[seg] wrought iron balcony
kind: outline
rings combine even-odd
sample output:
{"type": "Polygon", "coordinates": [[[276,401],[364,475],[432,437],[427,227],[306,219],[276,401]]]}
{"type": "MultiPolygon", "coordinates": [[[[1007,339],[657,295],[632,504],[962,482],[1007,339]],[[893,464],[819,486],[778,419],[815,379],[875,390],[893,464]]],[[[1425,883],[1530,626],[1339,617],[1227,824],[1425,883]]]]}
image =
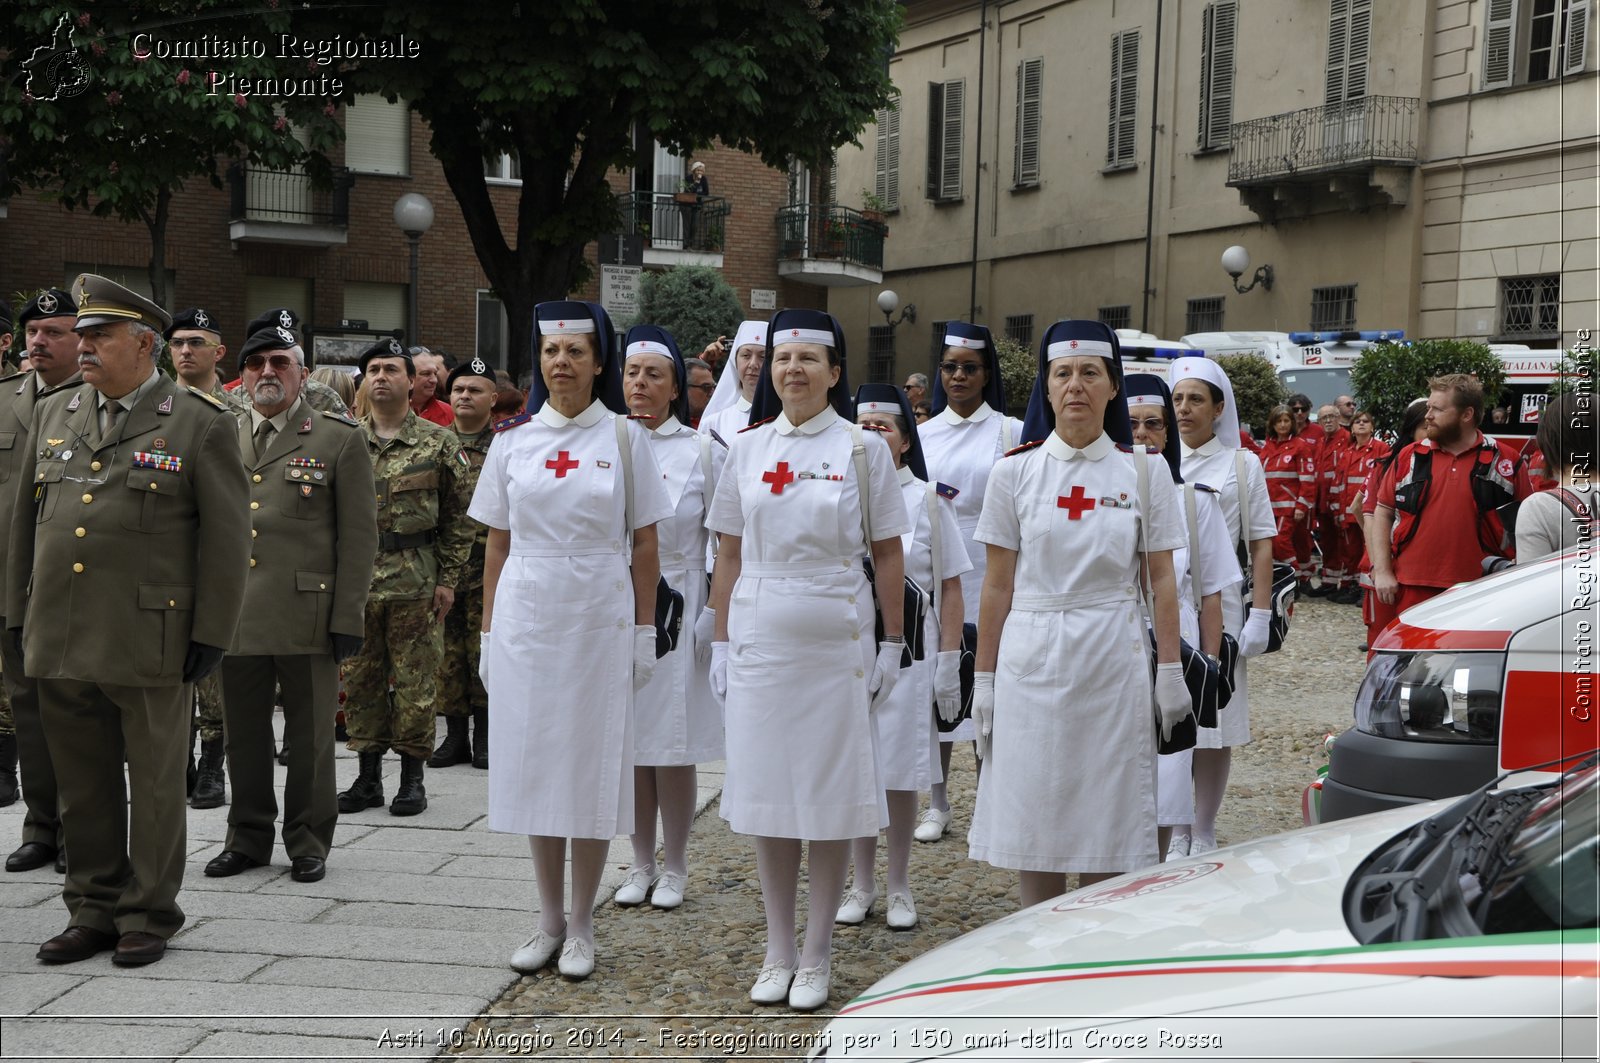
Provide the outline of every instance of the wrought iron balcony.
{"type": "Polygon", "coordinates": [[[1302,211],[1314,210],[1322,189],[1346,200],[1341,206],[1356,208],[1404,202],[1410,174],[1397,172],[1418,165],[1417,129],[1420,100],[1411,97],[1369,96],[1363,98],[1240,122],[1231,127],[1228,185],[1241,189],[1241,199],[1258,213],[1276,215],[1286,206],[1298,205],[1302,211]]]}
{"type": "Polygon", "coordinates": [[[725,237],[726,221],[733,211],[727,197],[687,193],[651,192],[636,191],[617,196],[622,232],[646,237],[645,265],[703,264],[720,267],[725,237]]]}
{"type": "Polygon", "coordinates": [[[230,238],[238,242],[258,242],[326,246],[346,244],[349,212],[349,192],[355,178],[346,167],[335,167],[331,186],[317,189],[305,173],[254,168],[235,163],[229,168],[230,204],[230,238]]]}
{"type": "Polygon", "coordinates": [[[844,286],[881,283],[884,242],[888,234],[888,225],[857,210],[843,206],[798,204],[780,208],[777,213],[779,275],[829,286],[844,286]]]}

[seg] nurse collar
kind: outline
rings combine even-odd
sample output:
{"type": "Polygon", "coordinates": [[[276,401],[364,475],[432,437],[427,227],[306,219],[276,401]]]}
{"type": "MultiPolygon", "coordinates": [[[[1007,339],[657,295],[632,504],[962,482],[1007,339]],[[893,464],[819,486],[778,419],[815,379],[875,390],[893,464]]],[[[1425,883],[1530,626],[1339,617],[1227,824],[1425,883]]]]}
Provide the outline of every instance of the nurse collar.
{"type": "Polygon", "coordinates": [[[819,434],[828,428],[837,420],[842,420],[830,404],[824,407],[818,414],[797,426],[792,424],[784,413],[779,413],[773,422],[773,427],[780,435],[789,436],[797,433],[803,436],[811,436],[819,434]]]}
{"type": "Polygon", "coordinates": [[[913,482],[916,479],[914,471],[907,465],[902,464],[897,469],[898,482],[903,485],[913,482]]]}
{"type": "Polygon", "coordinates": [[[1186,458],[1195,455],[1204,457],[1219,453],[1224,449],[1220,440],[1216,435],[1197,448],[1190,448],[1187,444],[1183,444],[1182,456],[1186,458]]]}
{"type": "Polygon", "coordinates": [[[950,425],[974,424],[984,421],[995,411],[985,400],[978,407],[971,416],[964,417],[957,413],[953,407],[947,405],[936,415],[935,419],[950,425]]]}
{"type": "Polygon", "coordinates": [[[600,399],[595,399],[587,408],[575,417],[569,418],[559,412],[548,402],[541,406],[535,416],[544,424],[553,428],[559,428],[575,425],[581,428],[589,428],[596,424],[610,411],[600,399]]]}
{"type": "Polygon", "coordinates": [[[663,437],[675,435],[688,429],[671,413],[655,428],[651,430],[654,435],[663,437]]]}
{"type": "Polygon", "coordinates": [[[1075,460],[1080,458],[1092,461],[1098,461],[1115,451],[1116,447],[1109,434],[1103,431],[1097,438],[1084,448],[1074,448],[1053,431],[1046,438],[1043,450],[1049,455],[1060,460],[1075,460]]]}

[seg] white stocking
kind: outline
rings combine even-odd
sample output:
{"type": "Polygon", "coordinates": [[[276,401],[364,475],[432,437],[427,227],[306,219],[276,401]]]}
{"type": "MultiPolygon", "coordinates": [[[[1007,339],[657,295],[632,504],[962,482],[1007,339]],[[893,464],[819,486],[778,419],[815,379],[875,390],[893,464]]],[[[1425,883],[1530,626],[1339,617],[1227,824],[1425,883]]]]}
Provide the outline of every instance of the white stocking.
{"type": "Polygon", "coordinates": [[[566,851],[566,839],[547,836],[529,836],[530,850],[534,864],[535,880],[540,909],[539,929],[552,937],[562,935],[566,931],[564,885],[564,870],[566,851]]]}
{"type": "MultiPolygon", "coordinates": [[[[758,871],[768,938],[766,954],[762,964],[795,964],[796,904],[801,847],[800,840],[755,836],[758,871]]],[[[830,926],[834,912],[829,912],[830,926]]]]}
{"type": "Polygon", "coordinates": [[[653,869],[655,864],[656,836],[655,832],[658,806],[656,768],[652,766],[634,766],[634,782],[635,832],[630,836],[633,850],[633,864],[635,868],[653,869]]]}
{"type": "Polygon", "coordinates": [[[804,945],[799,966],[805,968],[828,965],[835,917],[842,898],[851,845],[849,840],[812,840],[808,846],[808,917],[804,945]]]}
{"type": "Polygon", "coordinates": [[[1194,759],[1195,804],[1194,837],[1214,845],[1217,819],[1226,789],[1231,762],[1231,748],[1196,749],[1194,759]]]}
{"type": "Polygon", "coordinates": [[[665,870],[679,874],[687,874],[686,852],[697,796],[697,773],[695,765],[655,767],[655,783],[658,794],[662,825],[665,870]]]}

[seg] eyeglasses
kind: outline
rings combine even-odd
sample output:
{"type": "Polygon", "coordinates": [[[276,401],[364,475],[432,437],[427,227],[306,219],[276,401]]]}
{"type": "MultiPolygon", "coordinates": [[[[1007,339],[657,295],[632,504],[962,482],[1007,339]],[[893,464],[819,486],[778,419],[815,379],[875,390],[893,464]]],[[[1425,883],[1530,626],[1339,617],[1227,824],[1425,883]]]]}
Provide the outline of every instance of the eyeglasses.
{"type": "Polygon", "coordinates": [[[203,338],[199,337],[181,337],[170,340],[170,346],[174,348],[178,348],[190,346],[203,349],[218,346],[203,338]]]}
{"type": "Polygon", "coordinates": [[[1135,428],[1142,428],[1149,432],[1158,432],[1165,431],[1166,425],[1164,418],[1156,417],[1141,419],[1132,419],[1132,426],[1135,428]]]}
{"type": "Polygon", "coordinates": [[[985,367],[980,363],[972,362],[944,361],[939,363],[939,370],[949,376],[964,375],[968,376],[975,375],[985,367]]]}
{"type": "Polygon", "coordinates": [[[277,373],[286,373],[299,366],[298,362],[292,357],[286,354],[275,354],[269,357],[258,354],[252,354],[245,357],[243,361],[243,369],[260,372],[265,365],[269,365],[277,373]]]}
{"type": "Polygon", "coordinates": [[[689,388],[709,393],[714,392],[717,386],[715,382],[711,383],[689,384],[689,388]]]}

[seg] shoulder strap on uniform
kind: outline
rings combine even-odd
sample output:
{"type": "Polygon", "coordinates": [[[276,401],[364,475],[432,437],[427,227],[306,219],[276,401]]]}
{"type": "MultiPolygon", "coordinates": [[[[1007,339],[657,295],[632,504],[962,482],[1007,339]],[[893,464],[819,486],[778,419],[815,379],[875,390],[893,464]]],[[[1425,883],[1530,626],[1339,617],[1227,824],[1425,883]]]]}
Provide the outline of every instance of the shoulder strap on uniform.
{"type": "Polygon", "coordinates": [[[1576,518],[1585,522],[1592,528],[1596,518],[1593,510],[1587,502],[1576,493],[1564,486],[1558,486],[1551,491],[1562,505],[1576,518]]]}
{"type": "Polygon", "coordinates": [[[1155,620],[1153,597],[1153,589],[1149,578],[1148,563],[1149,554],[1146,528],[1149,511],[1149,486],[1148,457],[1138,452],[1131,454],[1135,471],[1140,508],[1136,523],[1138,548],[1143,561],[1139,577],[1140,587],[1149,621],[1154,626],[1155,620]]]}
{"type": "Polygon", "coordinates": [[[1201,553],[1198,526],[1196,492],[1198,485],[1190,483],[1183,484],[1189,545],[1190,592],[1198,615],[1202,599],[1200,570],[1201,564],[1201,553]]]}
{"type": "Polygon", "coordinates": [[[325,418],[339,422],[353,427],[357,426],[357,422],[347,415],[326,411],[318,411],[318,413],[325,418]]]}
{"type": "Polygon", "coordinates": [[[187,386],[186,389],[189,393],[201,399],[218,410],[225,411],[228,409],[227,405],[221,400],[206,392],[192,386],[187,386]]]}
{"type": "Polygon", "coordinates": [[[633,514],[634,510],[632,458],[627,419],[621,416],[613,416],[619,452],[619,461],[623,470],[625,502],[625,533],[628,543],[631,557],[633,533],[633,514]]]}
{"type": "Polygon", "coordinates": [[[865,436],[859,424],[851,424],[852,448],[852,458],[857,477],[862,529],[867,552],[870,556],[872,543],[870,515],[870,479],[865,448],[865,436]]]}
{"type": "MultiPolygon", "coordinates": [[[[715,493],[714,468],[711,449],[712,441],[709,435],[698,432],[698,440],[700,452],[700,463],[702,475],[702,498],[704,513],[702,520],[709,515],[713,497],[715,493]]],[[[715,533],[710,533],[709,537],[713,561],[717,555],[719,538],[715,533]]]]}
{"type": "Polygon", "coordinates": [[[939,486],[936,482],[931,482],[926,485],[926,506],[929,523],[929,537],[931,553],[932,577],[931,599],[933,611],[933,616],[937,619],[940,615],[942,573],[941,568],[941,549],[940,514],[938,510],[939,486]]]}
{"type": "Polygon", "coordinates": [[[1234,451],[1236,479],[1236,491],[1239,505],[1240,523],[1239,542],[1248,556],[1250,523],[1249,492],[1246,486],[1248,471],[1246,463],[1245,451],[1241,448],[1234,451]]]}
{"type": "Polygon", "coordinates": [[[529,422],[533,415],[525,410],[513,416],[496,422],[492,426],[493,432],[498,433],[508,430],[529,422]]]}
{"type": "Polygon", "coordinates": [[[739,434],[767,425],[776,419],[776,414],[775,416],[747,425],[746,427],[739,429],[739,434]]]}
{"type": "Polygon", "coordinates": [[[1019,445],[1006,451],[1002,457],[1008,457],[1023,453],[1043,445],[1044,441],[1042,439],[1019,445]]]}
{"type": "Polygon", "coordinates": [[[1000,411],[1002,447],[1003,454],[1010,452],[1014,446],[1014,433],[1010,418],[1000,411]]]}

